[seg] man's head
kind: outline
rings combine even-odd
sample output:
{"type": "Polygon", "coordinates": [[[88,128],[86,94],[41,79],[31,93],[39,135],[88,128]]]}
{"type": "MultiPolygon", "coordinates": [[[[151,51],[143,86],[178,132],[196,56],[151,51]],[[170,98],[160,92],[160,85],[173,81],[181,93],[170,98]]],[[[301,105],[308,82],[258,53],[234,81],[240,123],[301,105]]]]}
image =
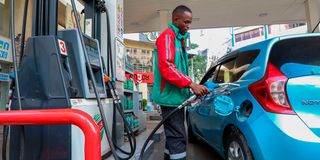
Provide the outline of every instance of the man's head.
{"type": "Polygon", "coordinates": [[[192,11],[187,7],[183,5],[179,5],[173,10],[172,15],[172,22],[175,26],[179,28],[181,34],[185,34],[190,29],[192,21],[192,11]]]}

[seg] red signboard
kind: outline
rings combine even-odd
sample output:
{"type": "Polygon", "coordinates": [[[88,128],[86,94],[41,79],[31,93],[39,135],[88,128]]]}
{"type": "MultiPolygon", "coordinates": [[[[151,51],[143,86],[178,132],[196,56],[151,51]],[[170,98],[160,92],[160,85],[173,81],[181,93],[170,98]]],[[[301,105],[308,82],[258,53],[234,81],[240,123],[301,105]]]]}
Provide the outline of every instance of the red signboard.
{"type": "Polygon", "coordinates": [[[134,82],[137,83],[147,83],[152,84],[154,80],[153,73],[151,72],[134,72],[134,82]]]}
{"type": "Polygon", "coordinates": [[[126,79],[133,80],[133,75],[131,74],[125,74],[126,79]]]}

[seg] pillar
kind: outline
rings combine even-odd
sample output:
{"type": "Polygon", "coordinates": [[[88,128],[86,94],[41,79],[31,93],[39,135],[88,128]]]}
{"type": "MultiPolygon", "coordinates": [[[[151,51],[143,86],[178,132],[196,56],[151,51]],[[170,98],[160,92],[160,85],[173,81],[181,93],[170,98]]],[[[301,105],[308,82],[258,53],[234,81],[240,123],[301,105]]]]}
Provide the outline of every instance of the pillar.
{"type": "Polygon", "coordinates": [[[171,21],[171,13],[167,10],[161,10],[159,11],[160,17],[160,28],[159,28],[161,32],[166,29],[167,29],[168,25],[171,21]]]}
{"type": "MultiPolygon", "coordinates": [[[[305,3],[306,20],[308,29],[308,32],[312,32],[318,23],[319,21],[319,11],[318,4],[317,0],[306,0],[305,3]]],[[[315,32],[319,32],[319,25],[315,30],[315,32]]]]}

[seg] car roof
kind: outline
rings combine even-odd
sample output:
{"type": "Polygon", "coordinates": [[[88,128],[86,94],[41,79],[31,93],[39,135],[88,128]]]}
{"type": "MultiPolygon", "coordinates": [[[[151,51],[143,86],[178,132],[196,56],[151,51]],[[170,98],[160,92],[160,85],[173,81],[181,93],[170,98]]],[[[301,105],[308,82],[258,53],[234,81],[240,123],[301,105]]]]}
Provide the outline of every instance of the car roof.
{"type": "Polygon", "coordinates": [[[211,64],[210,69],[216,65],[229,59],[231,59],[237,56],[238,56],[239,53],[245,51],[250,50],[255,47],[252,46],[260,46],[258,45],[264,46],[268,46],[268,44],[273,43],[284,40],[296,38],[309,37],[320,36],[320,33],[302,33],[304,34],[299,34],[287,35],[274,37],[263,41],[248,45],[237,49],[229,53],[228,53],[220,58],[216,61],[211,64]]]}

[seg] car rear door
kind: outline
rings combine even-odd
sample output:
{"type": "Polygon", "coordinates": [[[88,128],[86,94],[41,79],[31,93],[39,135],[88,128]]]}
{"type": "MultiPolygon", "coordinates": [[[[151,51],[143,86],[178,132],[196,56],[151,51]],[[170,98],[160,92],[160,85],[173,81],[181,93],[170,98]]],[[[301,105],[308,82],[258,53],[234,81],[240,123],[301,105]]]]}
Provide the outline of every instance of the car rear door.
{"type": "MultiPolygon", "coordinates": [[[[239,98],[244,95],[243,92],[243,88],[246,88],[247,82],[241,82],[242,87],[236,87],[231,85],[229,86],[223,86],[215,89],[215,94],[210,96],[205,100],[201,102],[201,106],[209,106],[210,110],[208,115],[205,120],[208,122],[207,129],[204,134],[206,139],[210,140],[213,145],[222,144],[222,139],[221,139],[224,130],[224,126],[234,122],[235,118],[232,114],[228,116],[223,116],[216,113],[215,108],[218,103],[214,103],[216,97],[221,95],[230,97],[232,100],[235,106],[240,106],[244,99],[239,98]]],[[[222,62],[215,80],[213,81],[216,83],[236,83],[246,77],[245,71],[246,72],[248,68],[256,58],[260,51],[258,50],[250,50],[248,51],[244,51],[237,53],[237,56],[226,60],[222,62]]]]}

